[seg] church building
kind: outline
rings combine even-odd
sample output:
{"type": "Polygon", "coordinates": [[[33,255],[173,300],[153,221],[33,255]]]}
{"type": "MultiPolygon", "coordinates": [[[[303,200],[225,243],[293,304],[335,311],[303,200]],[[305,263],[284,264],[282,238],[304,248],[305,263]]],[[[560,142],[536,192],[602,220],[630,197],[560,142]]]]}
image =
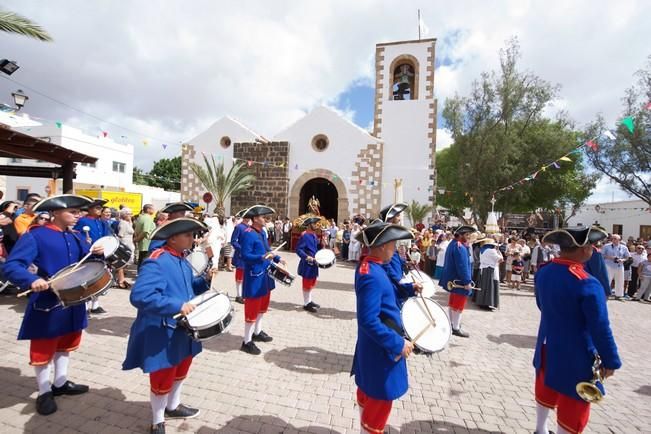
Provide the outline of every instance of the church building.
{"type": "Polygon", "coordinates": [[[268,139],[228,115],[218,120],[205,131],[182,146],[182,168],[181,195],[183,200],[198,201],[206,190],[191,170],[190,163],[204,164],[204,156],[224,163],[227,169],[234,163],[244,163],[256,176],[255,186],[245,192],[232,197],[226,208],[227,214],[232,214],[254,203],[263,203],[276,209],[279,215],[295,217],[306,212],[309,199],[314,196],[319,200],[321,215],[341,221],[354,215],[375,216],[383,206],[395,201],[402,201],[434,204],[436,187],[435,161],[437,117],[437,101],[434,93],[435,39],[417,40],[376,44],[375,57],[375,91],[373,132],[368,132],[327,107],[317,107],[293,124],[284,128],[268,139]]]}

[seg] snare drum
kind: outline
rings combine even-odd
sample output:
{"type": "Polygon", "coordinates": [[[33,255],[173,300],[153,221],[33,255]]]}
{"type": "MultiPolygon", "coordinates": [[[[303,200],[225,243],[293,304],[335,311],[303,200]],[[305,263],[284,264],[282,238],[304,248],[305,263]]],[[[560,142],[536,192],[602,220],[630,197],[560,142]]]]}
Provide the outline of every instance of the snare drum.
{"type": "Polygon", "coordinates": [[[291,274],[290,272],[283,268],[279,265],[273,262],[271,262],[267,270],[267,274],[275,280],[284,285],[290,286],[294,280],[296,276],[291,274]]]}
{"type": "Polygon", "coordinates": [[[193,273],[193,277],[197,277],[203,275],[209,267],[211,261],[206,253],[199,251],[193,251],[187,255],[185,259],[187,260],[191,267],[193,273]]]}
{"type": "Polygon", "coordinates": [[[318,267],[324,269],[332,267],[336,261],[336,256],[333,250],[327,249],[321,249],[316,253],[314,258],[316,263],[318,267]]]}
{"type": "Polygon", "coordinates": [[[106,263],[114,270],[121,269],[128,265],[132,257],[132,251],[115,236],[106,236],[100,238],[94,242],[92,247],[101,246],[104,250],[104,255],[106,263]]]}
{"type": "Polygon", "coordinates": [[[234,310],[228,297],[224,294],[208,291],[190,300],[189,303],[194,304],[196,307],[192,312],[178,320],[177,324],[184,328],[190,337],[195,340],[200,341],[206,340],[227,331],[231,323],[234,310]]]}
{"type": "Polygon", "coordinates": [[[403,305],[401,311],[401,317],[405,333],[415,346],[426,352],[432,353],[441,351],[446,347],[451,335],[451,328],[450,321],[446,312],[440,305],[430,298],[414,297],[410,297],[403,305]]]}
{"type": "Polygon", "coordinates": [[[113,282],[112,275],[103,262],[95,260],[87,260],[78,267],[74,272],[69,271],[77,264],[72,264],[63,268],[51,278],[50,287],[58,298],[62,306],[65,307],[81,304],[92,297],[99,295],[110,287],[113,282]]]}
{"type": "Polygon", "coordinates": [[[436,286],[433,280],[425,273],[417,269],[413,269],[399,282],[404,283],[419,283],[423,286],[422,293],[423,297],[428,297],[430,298],[434,296],[436,291],[436,286]]]}

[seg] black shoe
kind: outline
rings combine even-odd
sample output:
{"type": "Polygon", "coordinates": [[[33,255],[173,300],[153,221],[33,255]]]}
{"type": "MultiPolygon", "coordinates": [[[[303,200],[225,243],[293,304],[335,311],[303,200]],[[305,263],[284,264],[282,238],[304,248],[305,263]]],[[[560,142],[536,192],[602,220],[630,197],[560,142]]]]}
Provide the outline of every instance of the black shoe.
{"type": "Polygon", "coordinates": [[[303,306],[303,309],[310,312],[315,313],[318,311],[317,309],[312,302],[311,302],[306,305],[303,306]]]}
{"type": "Polygon", "coordinates": [[[95,314],[102,314],[107,313],[106,309],[105,311],[101,306],[95,309],[90,309],[90,313],[95,314]]]}
{"type": "Polygon", "coordinates": [[[44,415],[49,415],[57,411],[57,405],[54,399],[54,396],[52,392],[48,392],[37,397],[36,402],[36,409],[39,414],[44,415]]]}
{"type": "Polygon", "coordinates": [[[78,395],[83,394],[89,391],[89,387],[86,385],[78,385],[70,381],[66,381],[63,386],[59,387],[52,386],[52,392],[54,396],[69,395],[78,395]]]}
{"type": "Polygon", "coordinates": [[[170,419],[188,419],[193,418],[199,416],[200,410],[186,406],[180,403],[175,410],[171,410],[165,409],[165,418],[170,419]]]}
{"type": "Polygon", "coordinates": [[[235,297],[235,302],[239,303],[240,304],[244,304],[244,301],[242,297],[238,296],[235,297]]]}
{"type": "Polygon", "coordinates": [[[248,342],[250,343],[245,343],[243,342],[241,347],[240,350],[252,355],[257,355],[261,354],[261,350],[255,345],[253,341],[248,342]]]}
{"type": "Polygon", "coordinates": [[[466,338],[469,338],[469,333],[462,331],[464,330],[458,329],[452,329],[452,334],[455,336],[466,338]]]}
{"type": "Polygon", "coordinates": [[[312,302],[310,303],[314,306],[313,307],[317,308],[317,309],[321,307],[320,305],[314,302],[312,302]]]}
{"type": "Polygon", "coordinates": [[[150,429],[150,433],[153,434],[165,434],[165,424],[166,423],[162,422],[155,425],[152,425],[150,429]]]}
{"type": "Polygon", "coordinates": [[[263,331],[261,331],[261,332],[257,334],[253,334],[252,339],[253,341],[260,342],[270,342],[274,339],[263,331]]]}

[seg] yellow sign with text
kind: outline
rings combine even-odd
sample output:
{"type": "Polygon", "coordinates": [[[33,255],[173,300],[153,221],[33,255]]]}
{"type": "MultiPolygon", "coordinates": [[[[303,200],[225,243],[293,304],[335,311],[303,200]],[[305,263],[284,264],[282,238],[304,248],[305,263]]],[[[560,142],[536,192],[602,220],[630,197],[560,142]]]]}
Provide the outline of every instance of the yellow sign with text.
{"type": "Polygon", "coordinates": [[[133,213],[136,214],[142,209],[142,193],[118,192],[112,191],[92,190],[88,190],[76,190],[76,194],[84,195],[96,199],[103,199],[108,201],[105,206],[117,209],[119,209],[121,204],[122,206],[130,208],[133,213]]]}

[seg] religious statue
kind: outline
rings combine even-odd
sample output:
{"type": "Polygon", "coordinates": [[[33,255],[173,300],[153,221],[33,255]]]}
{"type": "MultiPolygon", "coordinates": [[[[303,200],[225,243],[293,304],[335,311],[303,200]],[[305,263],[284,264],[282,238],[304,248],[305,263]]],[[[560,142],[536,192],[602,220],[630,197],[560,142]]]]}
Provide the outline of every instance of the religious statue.
{"type": "Polygon", "coordinates": [[[320,216],[320,203],[318,199],[313,195],[308,202],[308,211],[312,213],[317,216],[320,216]]]}

